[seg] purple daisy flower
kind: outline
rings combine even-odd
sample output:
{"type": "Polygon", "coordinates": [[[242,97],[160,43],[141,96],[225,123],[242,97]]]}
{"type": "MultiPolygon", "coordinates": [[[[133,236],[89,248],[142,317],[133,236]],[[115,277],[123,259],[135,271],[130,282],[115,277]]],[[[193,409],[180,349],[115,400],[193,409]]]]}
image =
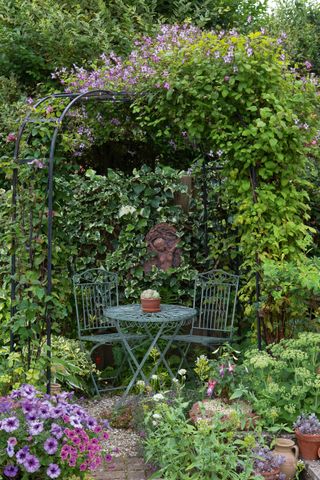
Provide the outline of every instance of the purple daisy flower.
{"type": "Polygon", "coordinates": [[[53,455],[57,451],[58,447],[58,443],[56,439],[52,437],[50,437],[45,441],[44,445],[44,449],[49,455],[53,455]]]}
{"type": "Polygon", "coordinates": [[[8,433],[12,432],[18,429],[20,424],[19,420],[15,417],[9,417],[5,419],[4,420],[2,423],[2,429],[8,433]]]}
{"type": "Polygon", "coordinates": [[[48,477],[53,478],[51,479],[58,478],[60,475],[61,471],[60,467],[56,464],[53,464],[53,463],[49,465],[46,472],[48,476],[48,477]]]}
{"type": "Polygon", "coordinates": [[[40,463],[37,457],[33,455],[28,454],[25,461],[24,461],[23,465],[26,471],[30,473],[33,473],[39,470],[40,466],[40,463]]]}
{"type": "Polygon", "coordinates": [[[11,465],[7,465],[4,469],[3,474],[10,478],[14,478],[18,474],[19,468],[17,466],[11,465]]]}

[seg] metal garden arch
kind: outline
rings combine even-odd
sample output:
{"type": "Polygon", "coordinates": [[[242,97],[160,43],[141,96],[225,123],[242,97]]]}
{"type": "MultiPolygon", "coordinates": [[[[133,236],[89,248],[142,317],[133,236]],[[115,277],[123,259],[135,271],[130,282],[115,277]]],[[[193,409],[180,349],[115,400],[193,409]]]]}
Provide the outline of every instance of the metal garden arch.
{"type": "MultiPolygon", "coordinates": [[[[19,164],[30,163],[30,160],[21,160],[19,157],[22,137],[25,132],[27,126],[31,123],[50,123],[54,122],[54,128],[52,133],[48,163],[47,206],[48,206],[47,217],[47,273],[46,271],[47,282],[46,291],[49,296],[52,291],[52,253],[53,231],[53,206],[54,184],[54,163],[56,147],[59,133],[63,126],[63,122],[69,111],[75,106],[82,102],[86,102],[92,100],[101,102],[124,103],[130,101],[130,97],[124,92],[114,92],[103,90],[94,90],[84,93],[63,93],[47,95],[36,102],[32,110],[25,118],[21,124],[18,133],[15,144],[14,155],[14,161],[15,165],[13,170],[12,189],[12,223],[16,223],[17,213],[17,190],[19,179],[19,164]],[[46,102],[58,100],[56,99],[65,99],[69,100],[67,104],[59,117],[54,119],[34,118],[33,114],[38,106],[46,102]]],[[[11,307],[10,314],[12,319],[16,312],[16,294],[17,282],[15,278],[17,261],[16,254],[16,240],[13,236],[12,243],[11,268],[11,307]]],[[[51,374],[51,367],[50,363],[51,357],[50,349],[51,345],[51,319],[50,310],[46,309],[46,341],[48,348],[47,391],[50,394],[51,374]]],[[[10,350],[13,351],[15,346],[15,339],[12,330],[10,332],[10,350]]],[[[30,134],[27,140],[28,144],[30,140],[30,134]]]]}
{"type": "MultiPolygon", "coordinates": [[[[31,123],[54,123],[54,127],[51,140],[48,163],[47,206],[48,206],[47,221],[47,270],[46,274],[47,280],[47,295],[50,295],[52,291],[52,253],[53,231],[53,206],[54,184],[54,163],[56,147],[59,133],[62,129],[64,120],[70,110],[75,106],[83,102],[87,102],[91,100],[99,102],[126,103],[130,102],[131,98],[126,92],[115,92],[104,90],[94,90],[83,93],[60,93],[48,95],[42,98],[36,102],[32,110],[25,118],[21,124],[18,133],[15,144],[14,155],[14,165],[12,183],[12,222],[15,223],[17,214],[17,189],[19,181],[18,168],[19,164],[29,163],[29,160],[22,160],[19,158],[21,141],[27,126],[31,123]],[[33,113],[36,112],[36,108],[45,102],[58,100],[59,99],[67,99],[69,101],[59,117],[54,119],[38,118],[33,118],[33,113]]],[[[11,309],[10,314],[12,319],[16,312],[16,294],[17,282],[15,278],[17,258],[16,257],[16,242],[13,236],[12,243],[11,268],[11,309]]],[[[51,355],[50,351],[51,343],[51,319],[50,310],[46,309],[46,342],[48,347],[47,392],[50,393],[51,375],[51,355]]],[[[261,350],[261,330],[259,314],[257,313],[258,346],[261,350]]],[[[257,301],[259,301],[260,289],[259,275],[257,272],[256,277],[256,293],[257,301]]],[[[203,194],[205,217],[207,216],[207,187],[206,185],[203,194]]],[[[14,351],[15,339],[12,330],[10,333],[10,350],[14,351]]],[[[253,195],[255,195],[256,182],[255,179],[255,172],[250,172],[253,179],[254,190],[253,195]]],[[[30,140],[30,134],[27,140],[27,144],[30,140]]],[[[205,235],[207,239],[207,233],[205,230],[205,235]]]]}

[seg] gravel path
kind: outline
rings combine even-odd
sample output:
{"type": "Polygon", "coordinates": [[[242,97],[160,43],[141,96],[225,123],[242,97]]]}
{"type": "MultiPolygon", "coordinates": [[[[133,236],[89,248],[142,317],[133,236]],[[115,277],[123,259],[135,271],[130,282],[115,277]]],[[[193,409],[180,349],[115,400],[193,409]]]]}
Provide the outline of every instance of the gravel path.
{"type": "MultiPolygon", "coordinates": [[[[131,428],[117,428],[111,427],[109,432],[110,438],[107,442],[112,446],[113,450],[112,455],[115,457],[142,457],[141,441],[140,436],[131,428]]],[[[109,396],[105,395],[97,399],[87,400],[84,403],[85,408],[89,411],[91,415],[100,420],[110,420],[115,406],[119,404],[122,396],[109,396]]]]}

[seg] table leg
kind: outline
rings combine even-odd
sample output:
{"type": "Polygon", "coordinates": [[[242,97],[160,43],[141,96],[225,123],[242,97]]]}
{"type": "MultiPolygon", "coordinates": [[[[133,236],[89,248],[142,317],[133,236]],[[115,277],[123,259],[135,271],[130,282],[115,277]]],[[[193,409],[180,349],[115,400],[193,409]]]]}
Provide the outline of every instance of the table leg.
{"type": "Polygon", "coordinates": [[[141,369],[139,363],[134,355],[130,346],[125,336],[122,331],[118,321],[116,321],[115,324],[117,330],[119,334],[125,350],[127,351],[132,361],[136,367],[137,369],[132,379],[126,389],[124,395],[127,395],[130,390],[135,382],[136,379],[140,372],[143,379],[146,383],[148,383],[148,379],[147,378],[141,369]]]}
{"type": "Polygon", "coordinates": [[[164,364],[169,374],[172,379],[175,378],[175,377],[166,359],[165,360],[165,356],[167,352],[170,348],[173,342],[176,335],[180,329],[183,323],[183,320],[182,322],[176,323],[176,325],[173,333],[171,338],[167,340],[167,344],[162,353],[160,349],[157,345],[156,347],[160,354],[160,356],[153,368],[150,374],[150,376],[154,374],[158,367],[161,362],[164,364]]]}

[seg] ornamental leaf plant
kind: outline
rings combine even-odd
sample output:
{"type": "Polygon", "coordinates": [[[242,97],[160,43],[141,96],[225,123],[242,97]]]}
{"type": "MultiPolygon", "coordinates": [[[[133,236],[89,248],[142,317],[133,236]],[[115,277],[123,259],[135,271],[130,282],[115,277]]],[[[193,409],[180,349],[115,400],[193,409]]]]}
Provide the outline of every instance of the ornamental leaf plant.
{"type": "Polygon", "coordinates": [[[78,478],[85,478],[86,473],[90,473],[106,462],[110,464],[112,458],[105,445],[109,436],[106,430],[78,404],[69,402],[72,394],[65,393],[55,396],[42,395],[31,385],[24,384],[9,395],[0,399],[0,444],[1,448],[0,461],[0,471],[5,478],[40,479],[70,478],[73,474],[78,478]]]}

